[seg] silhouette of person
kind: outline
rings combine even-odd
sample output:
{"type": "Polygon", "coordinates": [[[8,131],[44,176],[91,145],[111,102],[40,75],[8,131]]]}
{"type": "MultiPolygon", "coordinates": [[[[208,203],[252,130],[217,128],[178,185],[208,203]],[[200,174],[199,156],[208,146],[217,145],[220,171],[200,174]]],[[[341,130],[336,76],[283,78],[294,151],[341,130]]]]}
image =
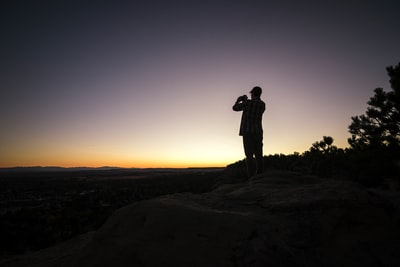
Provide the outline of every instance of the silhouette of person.
{"type": "Polygon", "coordinates": [[[242,111],[242,114],[239,135],[243,137],[243,145],[246,158],[247,172],[248,177],[258,174],[263,172],[263,140],[262,117],[265,110],[265,104],[260,98],[262,91],[261,87],[257,86],[250,91],[251,99],[249,100],[246,95],[240,96],[232,107],[234,111],[242,111]]]}

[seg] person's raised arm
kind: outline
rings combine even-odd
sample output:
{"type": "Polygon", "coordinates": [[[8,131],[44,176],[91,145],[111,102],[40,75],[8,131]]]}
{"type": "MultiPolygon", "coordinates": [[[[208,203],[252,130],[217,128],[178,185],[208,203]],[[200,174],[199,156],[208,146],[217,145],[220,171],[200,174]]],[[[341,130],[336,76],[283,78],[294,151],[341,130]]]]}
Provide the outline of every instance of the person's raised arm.
{"type": "Polygon", "coordinates": [[[242,111],[246,105],[248,99],[246,95],[244,95],[239,97],[238,97],[235,103],[232,108],[235,111],[242,111]]]}

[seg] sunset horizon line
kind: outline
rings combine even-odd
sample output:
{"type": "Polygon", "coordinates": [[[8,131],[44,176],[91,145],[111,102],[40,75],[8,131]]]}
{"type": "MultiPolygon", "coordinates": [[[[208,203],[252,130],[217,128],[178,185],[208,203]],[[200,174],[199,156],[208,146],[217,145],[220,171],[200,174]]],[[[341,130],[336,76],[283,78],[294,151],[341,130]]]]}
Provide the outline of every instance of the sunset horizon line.
{"type": "Polygon", "coordinates": [[[1,165],[0,170],[13,169],[66,169],[70,170],[75,169],[100,169],[104,170],[109,169],[107,170],[118,169],[136,169],[140,170],[153,169],[216,169],[225,168],[228,166],[174,166],[167,166],[153,167],[155,166],[149,167],[133,167],[111,166],[106,166],[108,165],[102,166],[73,166],[51,165],[16,165],[14,166],[2,166],[1,165]]]}

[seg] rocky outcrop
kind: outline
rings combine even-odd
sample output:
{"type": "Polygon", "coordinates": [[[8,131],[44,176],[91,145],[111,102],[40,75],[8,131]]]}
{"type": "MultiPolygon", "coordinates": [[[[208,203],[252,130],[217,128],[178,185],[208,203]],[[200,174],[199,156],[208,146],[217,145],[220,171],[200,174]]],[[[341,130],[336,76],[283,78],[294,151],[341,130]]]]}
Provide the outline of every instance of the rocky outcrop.
{"type": "MultiPolygon", "coordinates": [[[[42,261],[33,266],[172,266],[236,267],[251,266],[400,266],[399,195],[370,190],[348,182],[323,179],[286,172],[268,172],[242,183],[221,185],[211,192],[202,194],[175,194],[136,203],[118,210],[97,232],[83,239],[79,244],[79,248],[69,253],[63,249],[64,256],[50,258],[42,253],[42,261]]],[[[20,260],[18,266],[24,266],[20,260]]],[[[9,262],[7,266],[12,266],[13,262],[9,262]]]]}

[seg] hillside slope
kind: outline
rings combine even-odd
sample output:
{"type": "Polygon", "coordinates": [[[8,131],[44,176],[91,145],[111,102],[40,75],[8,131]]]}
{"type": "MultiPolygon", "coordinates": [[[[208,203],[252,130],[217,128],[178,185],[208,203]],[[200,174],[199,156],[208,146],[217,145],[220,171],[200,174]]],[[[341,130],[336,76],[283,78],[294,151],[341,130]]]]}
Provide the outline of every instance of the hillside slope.
{"type": "Polygon", "coordinates": [[[370,190],[349,182],[329,180],[287,172],[278,172],[274,171],[257,176],[248,182],[221,185],[211,192],[200,194],[174,194],[136,203],[120,209],[95,233],[90,233],[67,244],[5,262],[0,266],[176,266],[232,267],[247,266],[400,266],[400,236],[399,195],[370,190]]]}

